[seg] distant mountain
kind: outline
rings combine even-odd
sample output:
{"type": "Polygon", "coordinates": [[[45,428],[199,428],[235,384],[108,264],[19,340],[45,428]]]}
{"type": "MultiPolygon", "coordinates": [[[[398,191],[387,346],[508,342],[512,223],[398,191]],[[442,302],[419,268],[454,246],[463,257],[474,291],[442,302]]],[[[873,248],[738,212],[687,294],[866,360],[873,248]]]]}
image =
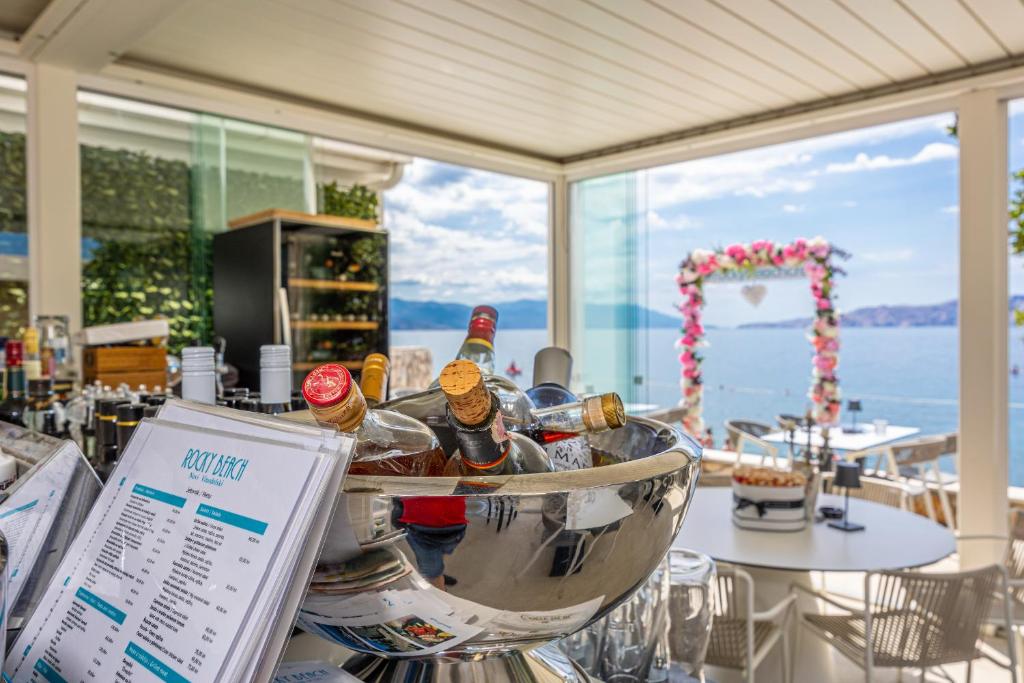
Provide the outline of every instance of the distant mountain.
{"type": "MultiPolygon", "coordinates": [[[[472,307],[467,305],[432,301],[414,301],[392,298],[390,316],[392,320],[392,329],[407,330],[452,329],[465,329],[472,307]]],[[[640,306],[608,305],[591,304],[587,307],[588,326],[595,328],[608,328],[620,326],[626,321],[635,320],[652,328],[677,328],[681,320],[640,306]]],[[[499,329],[544,329],[547,325],[547,301],[527,299],[495,304],[499,312],[499,329]]]]}
{"type": "MultiPolygon", "coordinates": [[[[841,315],[841,326],[850,328],[871,327],[912,327],[935,326],[953,326],[957,324],[958,307],[957,300],[937,304],[914,306],[908,305],[863,307],[841,315]]],[[[811,325],[811,317],[779,321],[741,324],[739,328],[802,328],[811,325]]],[[[1010,299],[1010,311],[1024,306],[1024,295],[1012,295],[1010,299]]]]}

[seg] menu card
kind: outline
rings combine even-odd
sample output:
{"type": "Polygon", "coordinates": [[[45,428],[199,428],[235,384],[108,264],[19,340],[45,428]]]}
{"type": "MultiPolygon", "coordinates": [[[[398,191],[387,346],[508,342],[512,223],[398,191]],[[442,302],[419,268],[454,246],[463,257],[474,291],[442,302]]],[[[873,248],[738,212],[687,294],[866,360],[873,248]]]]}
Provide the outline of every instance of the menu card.
{"type": "Polygon", "coordinates": [[[170,402],[156,418],[140,424],[35,611],[12,646],[4,668],[5,681],[159,681],[185,683],[244,680],[270,681],[315,563],[351,453],[352,439],[339,433],[197,404],[170,402]]]}

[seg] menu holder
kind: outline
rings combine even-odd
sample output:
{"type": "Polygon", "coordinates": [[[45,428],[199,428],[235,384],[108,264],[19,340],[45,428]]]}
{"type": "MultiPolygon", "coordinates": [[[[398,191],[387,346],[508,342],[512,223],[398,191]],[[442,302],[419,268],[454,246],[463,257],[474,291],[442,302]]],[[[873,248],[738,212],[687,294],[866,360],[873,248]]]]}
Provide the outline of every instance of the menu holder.
{"type": "Polygon", "coordinates": [[[7,643],[13,640],[28,617],[33,613],[56,570],[102,489],[100,480],[75,443],[50,437],[7,423],[0,423],[0,448],[18,461],[19,479],[0,495],[0,532],[6,536],[5,570],[7,585],[4,597],[7,643]]]}
{"type": "Polygon", "coordinates": [[[181,683],[245,680],[271,682],[320,551],[352,451],[353,439],[337,432],[211,406],[169,400],[155,418],[142,420],[36,609],[11,648],[4,667],[4,680],[159,680],[181,683]]]}

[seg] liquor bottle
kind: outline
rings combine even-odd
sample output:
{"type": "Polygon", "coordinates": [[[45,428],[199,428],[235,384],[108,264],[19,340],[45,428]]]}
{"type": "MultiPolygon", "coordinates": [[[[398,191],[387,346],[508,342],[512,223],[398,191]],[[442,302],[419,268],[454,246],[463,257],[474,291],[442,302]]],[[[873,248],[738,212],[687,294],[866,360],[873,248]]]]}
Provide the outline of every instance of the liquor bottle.
{"type": "Polygon", "coordinates": [[[390,364],[386,355],[378,353],[371,353],[365,357],[361,371],[360,388],[369,408],[376,408],[386,399],[388,382],[390,370],[390,364]]]}
{"type": "Polygon", "coordinates": [[[118,453],[123,453],[129,440],[137,427],[140,421],[144,416],[145,405],[138,403],[122,403],[116,407],[116,438],[118,453]]]}
{"type": "Polygon", "coordinates": [[[6,365],[6,381],[5,399],[0,404],[0,420],[23,427],[27,426],[24,421],[24,416],[27,404],[25,393],[26,385],[23,364],[23,343],[18,340],[8,340],[6,347],[5,361],[6,365]]]}
{"type": "Polygon", "coordinates": [[[526,392],[542,412],[549,411],[540,417],[531,434],[543,447],[551,459],[553,466],[560,471],[593,468],[593,457],[588,440],[579,433],[585,431],[600,431],[621,427],[624,423],[624,412],[621,401],[617,395],[609,394],[607,398],[601,398],[597,405],[592,399],[582,402],[588,405],[577,404],[577,397],[567,388],[571,378],[572,356],[567,350],[557,347],[547,347],[538,351],[534,360],[533,387],[526,392]],[[559,429],[570,424],[576,426],[585,426],[587,429],[559,429]],[[582,411],[568,410],[569,405],[579,405],[582,411]],[[589,419],[590,425],[580,424],[589,419]],[[564,408],[567,412],[560,414],[564,408]]]}
{"type": "Polygon", "coordinates": [[[48,411],[52,412],[52,405],[54,398],[51,377],[42,377],[27,381],[28,392],[24,422],[28,428],[38,431],[42,431],[42,423],[44,414],[48,411]]]}
{"type": "MultiPolygon", "coordinates": [[[[446,454],[450,456],[457,450],[458,444],[446,417],[447,400],[439,385],[427,390],[388,401],[379,406],[383,409],[392,410],[414,418],[428,425],[437,436],[446,454]]],[[[514,430],[519,427],[526,427],[534,422],[532,415],[534,405],[521,388],[508,378],[494,375],[484,376],[485,387],[497,397],[504,424],[514,430]]]]}
{"type": "Polygon", "coordinates": [[[216,401],[216,367],[215,352],[212,347],[187,347],[182,349],[181,356],[182,366],[182,399],[214,405],[216,401]]]}
{"type": "Polygon", "coordinates": [[[454,433],[459,448],[449,461],[446,470],[446,475],[498,475],[536,473],[553,471],[549,458],[542,448],[527,436],[506,430],[497,397],[487,389],[480,367],[471,360],[454,360],[444,367],[439,378],[440,386],[448,401],[447,420],[454,433]]]}
{"type": "Polygon", "coordinates": [[[126,399],[118,398],[102,398],[97,403],[97,455],[95,469],[101,480],[105,482],[116,464],[119,455],[117,439],[117,410],[120,405],[127,403],[126,399]]]}
{"type": "MultiPolygon", "coordinates": [[[[475,307],[472,311],[465,340],[456,355],[454,360],[468,360],[477,364],[485,375],[493,375],[495,362],[494,341],[498,316],[497,310],[490,306],[483,305],[475,307]]],[[[438,386],[438,380],[434,380],[432,387],[438,386]]]]}
{"type": "Polygon", "coordinates": [[[290,411],[290,407],[292,384],[292,352],[289,345],[262,345],[260,349],[260,412],[277,415],[290,411]]]}
{"type": "Polygon", "coordinates": [[[34,326],[28,326],[25,330],[22,341],[24,354],[22,363],[26,381],[38,379],[42,376],[42,365],[39,350],[39,332],[34,326]]]}
{"type": "Polygon", "coordinates": [[[570,382],[572,363],[571,354],[566,350],[559,347],[546,347],[541,349],[535,354],[533,370],[533,387],[527,390],[526,394],[538,408],[543,408],[573,402],[577,400],[576,396],[567,388],[570,382]]]}
{"type": "Polygon", "coordinates": [[[424,424],[412,418],[387,410],[369,409],[360,389],[344,366],[334,363],[328,363],[317,367],[308,374],[302,385],[302,392],[311,413],[320,424],[353,434],[356,439],[355,453],[349,469],[350,474],[394,476],[440,476],[444,469],[446,459],[433,432],[424,424]]]}

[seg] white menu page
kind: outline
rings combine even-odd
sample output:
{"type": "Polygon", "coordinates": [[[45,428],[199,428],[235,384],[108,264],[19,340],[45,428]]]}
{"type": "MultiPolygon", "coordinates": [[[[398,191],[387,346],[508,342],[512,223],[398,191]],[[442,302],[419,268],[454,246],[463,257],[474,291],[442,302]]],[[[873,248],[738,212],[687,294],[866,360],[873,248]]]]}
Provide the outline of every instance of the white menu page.
{"type": "Polygon", "coordinates": [[[321,469],[322,454],[268,440],[150,420],[142,422],[40,604],[12,648],[5,664],[5,680],[61,682],[163,681],[173,683],[195,683],[228,680],[248,663],[238,661],[237,653],[251,644],[236,642],[254,613],[265,614],[267,605],[279,602],[281,587],[264,585],[295,557],[279,557],[294,517],[310,514],[303,505],[317,498],[309,492],[323,484],[310,478],[321,469]]]}

